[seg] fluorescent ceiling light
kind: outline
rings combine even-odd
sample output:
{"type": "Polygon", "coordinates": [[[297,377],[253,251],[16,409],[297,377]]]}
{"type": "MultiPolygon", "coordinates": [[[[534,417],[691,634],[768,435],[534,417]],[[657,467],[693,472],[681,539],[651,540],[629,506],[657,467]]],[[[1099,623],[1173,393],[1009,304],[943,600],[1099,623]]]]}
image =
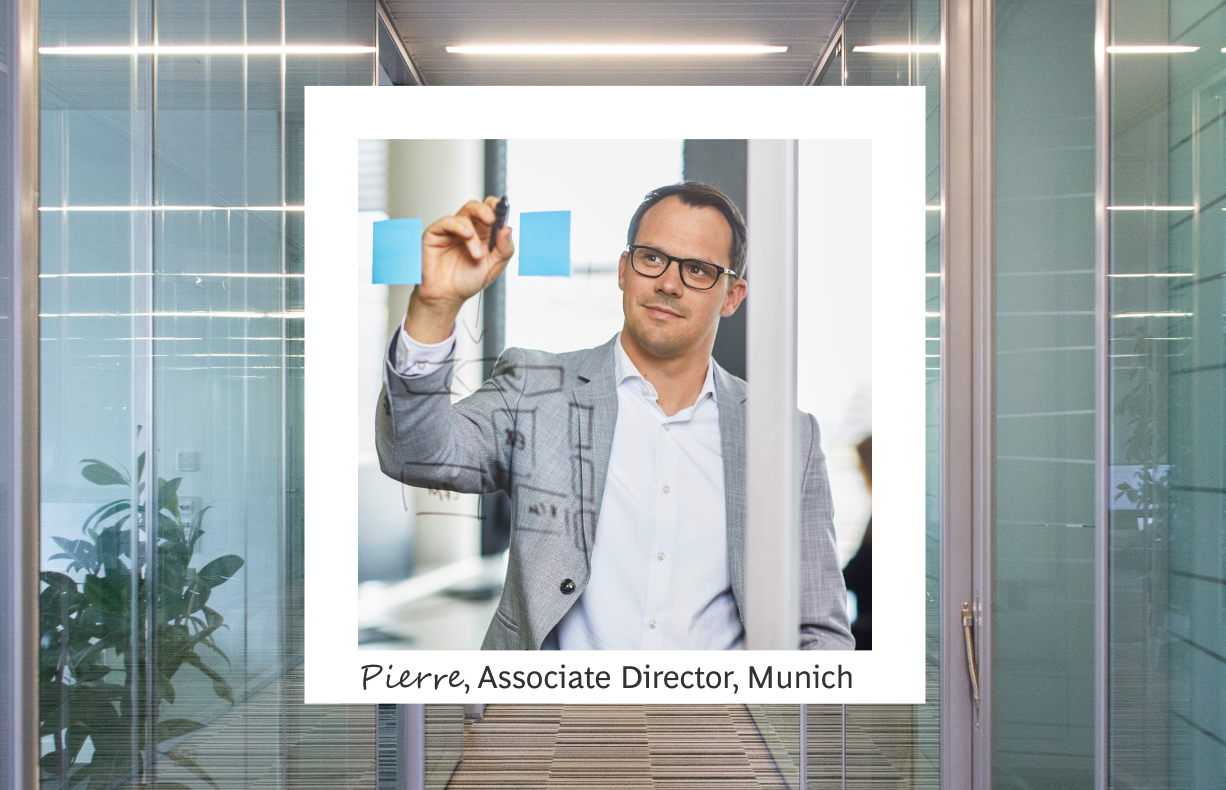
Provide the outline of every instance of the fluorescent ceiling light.
{"type": "Polygon", "coordinates": [[[83,317],[105,317],[109,318],[128,317],[161,317],[204,318],[249,318],[302,319],[306,316],[303,311],[293,312],[289,311],[264,313],[251,311],[216,311],[212,312],[111,312],[53,313],[40,313],[39,317],[54,318],[83,317]]]}
{"type": "Polygon", "coordinates": [[[1200,47],[1196,46],[1171,45],[1110,45],[1105,48],[1108,53],[1119,54],[1177,54],[1197,51],[1200,47]]]}
{"type": "Polygon", "coordinates": [[[1190,312],[1136,312],[1134,313],[1118,313],[1112,314],[1111,318],[1131,318],[1154,317],[1192,317],[1194,314],[1190,312]]]}
{"type": "Polygon", "coordinates": [[[1108,206],[1106,210],[1113,211],[1191,211],[1195,210],[1195,206],[1189,205],[1168,205],[1162,206],[1156,205],[1152,206],[1140,205],[1122,205],[1120,206],[1108,206]]]}
{"type": "Polygon", "coordinates": [[[853,48],[852,52],[875,53],[887,53],[910,54],[941,53],[941,44],[883,44],[881,45],[858,45],[853,48]]]}
{"type": "Polygon", "coordinates": [[[502,55],[737,55],[783,53],[789,48],[781,46],[738,44],[643,44],[639,45],[625,44],[490,44],[476,45],[446,46],[446,52],[454,54],[502,55]]]}
{"type": "Polygon", "coordinates": [[[304,211],[305,207],[289,205],[277,206],[180,206],[166,205],[144,206],[117,206],[85,205],[83,206],[47,206],[39,207],[38,211],[63,212],[139,212],[150,211],[157,212],[180,211],[250,211],[261,212],[304,211]]]}
{"type": "Polygon", "coordinates": [[[1108,274],[1108,277],[1117,278],[1137,278],[1166,277],[1170,278],[1179,277],[1195,277],[1194,273],[1130,273],[1108,274]]]}
{"type": "Polygon", "coordinates": [[[365,54],[377,52],[374,46],[281,45],[142,45],[138,46],[55,46],[39,47],[39,53],[45,55],[86,55],[90,56],[111,55],[253,55],[365,54]]]}

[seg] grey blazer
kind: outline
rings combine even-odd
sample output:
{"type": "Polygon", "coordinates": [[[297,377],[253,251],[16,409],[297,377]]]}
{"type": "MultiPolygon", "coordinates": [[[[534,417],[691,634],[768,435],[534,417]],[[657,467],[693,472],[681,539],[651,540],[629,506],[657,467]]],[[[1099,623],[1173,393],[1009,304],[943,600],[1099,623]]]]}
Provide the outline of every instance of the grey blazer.
{"type": "MultiPolygon", "coordinates": [[[[507,575],[501,599],[483,643],[483,649],[537,649],[583,591],[590,577],[590,563],[617,415],[613,339],[597,348],[559,354],[510,347],[501,355],[489,380],[476,392],[452,406],[450,401],[451,363],[417,379],[400,377],[391,365],[395,337],[385,359],[387,374],[377,408],[376,439],[382,472],[409,485],[468,493],[508,492],[512,502],[512,527],[507,575]]],[[[800,645],[807,649],[853,649],[846,611],[844,585],[837,557],[830,490],[816,422],[811,415],[801,414],[802,445],[800,645]]],[[[745,466],[745,382],[716,365],[714,373],[725,475],[727,541],[733,594],[744,621],[746,471],[745,466]]]]}

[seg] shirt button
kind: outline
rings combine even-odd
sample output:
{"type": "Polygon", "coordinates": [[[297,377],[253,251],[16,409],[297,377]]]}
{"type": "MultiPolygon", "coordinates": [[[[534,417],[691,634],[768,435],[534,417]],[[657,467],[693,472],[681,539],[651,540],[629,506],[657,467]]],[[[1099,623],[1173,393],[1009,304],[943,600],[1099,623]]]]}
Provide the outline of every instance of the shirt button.
{"type": "Polygon", "coordinates": [[[650,395],[651,391],[650,385],[644,384],[642,388],[642,391],[644,395],[650,395]]]}
{"type": "Polygon", "coordinates": [[[424,361],[418,361],[416,364],[417,368],[422,369],[424,369],[426,364],[424,361]]]}
{"type": "Polygon", "coordinates": [[[657,556],[658,560],[663,561],[665,558],[665,553],[661,551],[657,553],[657,556]]]}
{"type": "Polygon", "coordinates": [[[670,430],[670,423],[665,423],[663,424],[663,428],[666,432],[670,430]]]}
{"type": "Polygon", "coordinates": [[[649,621],[649,627],[653,629],[657,627],[657,623],[656,620],[652,619],[650,620],[649,621]]]}
{"type": "Polygon", "coordinates": [[[670,489],[668,485],[664,485],[662,489],[665,494],[669,493],[670,489]]]}

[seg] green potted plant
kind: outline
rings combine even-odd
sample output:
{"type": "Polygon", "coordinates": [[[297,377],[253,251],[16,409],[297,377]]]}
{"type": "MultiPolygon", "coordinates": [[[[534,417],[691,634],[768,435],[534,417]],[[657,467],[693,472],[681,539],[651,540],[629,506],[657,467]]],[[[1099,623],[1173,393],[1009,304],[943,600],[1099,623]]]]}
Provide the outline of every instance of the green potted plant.
{"type": "MultiPolygon", "coordinates": [[[[211,679],[213,694],[233,704],[233,690],[223,675],[203,660],[201,648],[229,661],[213,637],[225,625],[223,616],[207,605],[213,589],[231,579],[245,563],[238,555],[224,555],[196,568],[196,558],[207,506],[185,521],[180,515],[177,492],[182,478],[157,480],[156,517],[149,519],[146,511],[145,454],[139,455],[135,476],[96,459],[82,460],[81,476],[97,486],[125,486],[127,495],[99,507],[84,521],[81,540],[53,538],[63,551],[50,559],[67,561],[62,572],[43,570],[40,598],[40,735],[51,736],[55,748],[43,756],[41,765],[44,782],[56,782],[59,788],[104,788],[127,781],[144,782],[154,779],[149,770],[164,756],[215,788],[217,783],[182,749],[168,748],[167,744],[204,726],[186,718],[161,718],[162,705],[176,701],[174,679],[186,663],[211,679]],[[155,565],[150,566],[146,533],[150,520],[156,523],[155,565]],[[92,757],[77,764],[87,738],[93,746],[92,757]],[[137,528],[137,558],[132,558],[132,529],[137,528]]],[[[156,781],[157,787],[185,787],[177,782],[156,781]]]]}

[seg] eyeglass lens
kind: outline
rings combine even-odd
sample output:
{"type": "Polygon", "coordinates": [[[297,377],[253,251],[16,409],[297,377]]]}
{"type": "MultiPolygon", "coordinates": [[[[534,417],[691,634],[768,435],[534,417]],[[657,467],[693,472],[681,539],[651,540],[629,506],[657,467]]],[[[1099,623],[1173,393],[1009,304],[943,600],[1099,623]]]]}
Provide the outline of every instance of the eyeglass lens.
{"type": "MultiPolygon", "coordinates": [[[[687,286],[697,289],[707,289],[713,286],[721,272],[712,264],[697,260],[678,260],[682,280],[687,286]]],[[[660,252],[650,248],[639,247],[634,250],[632,262],[636,271],[646,276],[657,277],[661,275],[670,263],[669,257],[660,252]]]]}

